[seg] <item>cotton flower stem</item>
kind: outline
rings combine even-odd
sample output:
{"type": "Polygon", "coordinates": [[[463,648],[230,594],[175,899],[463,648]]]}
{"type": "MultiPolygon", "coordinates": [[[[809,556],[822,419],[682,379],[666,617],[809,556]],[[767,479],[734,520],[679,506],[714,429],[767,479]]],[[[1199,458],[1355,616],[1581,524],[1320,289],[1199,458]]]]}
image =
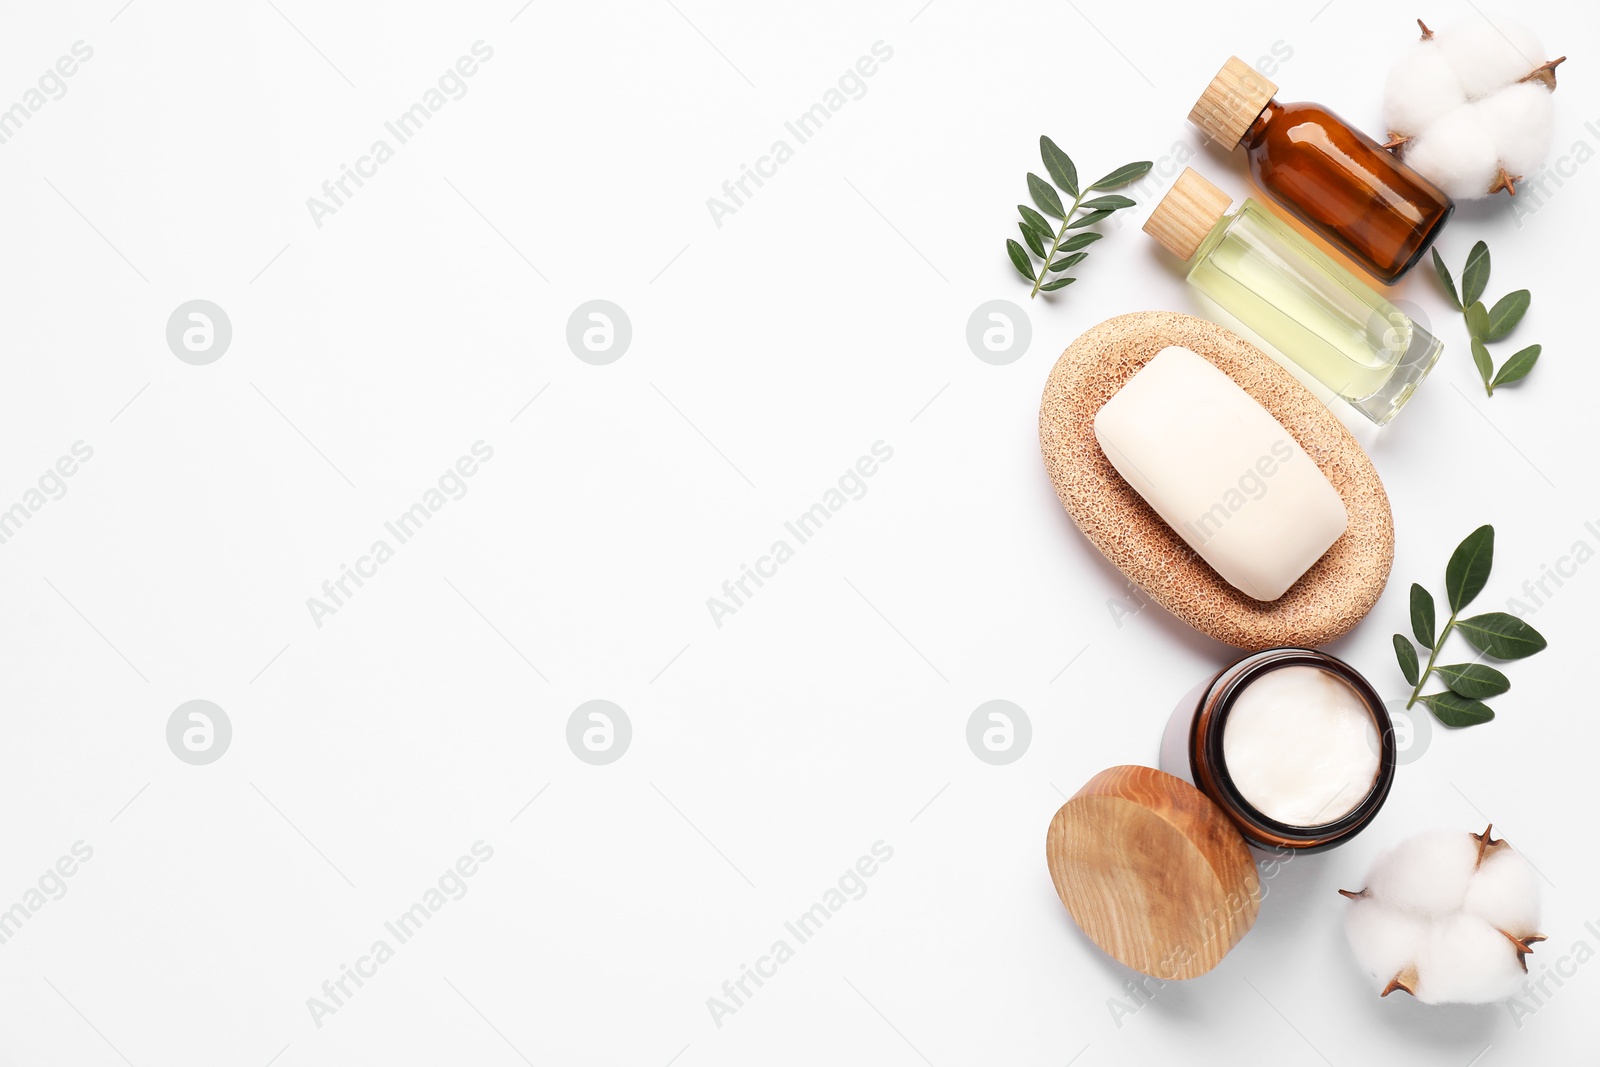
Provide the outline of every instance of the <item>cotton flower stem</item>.
{"type": "Polygon", "coordinates": [[[1397,974],[1380,993],[1380,997],[1386,997],[1394,991],[1399,990],[1415,997],[1415,988],[1419,980],[1416,964],[1411,964],[1397,974]]]}
{"type": "Polygon", "coordinates": [[[1539,81],[1552,91],[1556,88],[1555,68],[1567,60],[1565,55],[1549,61],[1541,65],[1519,80],[1521,82],[1539,81]]]}
{"type": "Polygon", "coordinates": [[[1502,167],[1498,169],[1495,181],[1490,185],[1488,192],[1492,194],[1503,190],[1512,196],[1516,195],[1516,182],[1523,180],[1523,175],[1511,175],[1502,167]]]}
{"type": "Polygon", "coordinates": [[[1524,973],[1528,972],[1526,959],[1528,954],[1532,953],[1534,944],[1548,940],[1545,936],[1536,934],[1523,937],[1518,937],[1502,930],[1501,932],[1512,944],[1517,954],[1518,962],[1521,966],[1524,973]]]}
{"type": "Polygon", "coordinates": [[[1492,834],[1492,823],[1489,823],[1482,834],[1470,834],[1478,843],[1478,855],[1475,865],[1475,870],[1480,869],[1485,859],[1491,852],[1503,847],[1507,847],[1503,839],[1493,839],[1492,834]]]}

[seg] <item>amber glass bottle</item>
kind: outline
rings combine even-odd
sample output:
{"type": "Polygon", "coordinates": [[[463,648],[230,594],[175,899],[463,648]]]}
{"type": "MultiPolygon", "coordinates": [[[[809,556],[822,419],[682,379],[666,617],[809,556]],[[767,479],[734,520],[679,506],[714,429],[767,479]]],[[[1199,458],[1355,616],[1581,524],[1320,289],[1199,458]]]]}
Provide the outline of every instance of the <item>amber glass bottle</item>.
{"type": "Polygon", "coordinates": [[[1454,202],[1437,187],[1331,111],[1314,103],[1277,103],[1277,86],[1237,57],[1231,57],[1211,83],[1188,117],[1212,139],[1227,146],[1245,148],[1254,180],[1269,197],[1329,241],[1380,282],[1392,284],[1420,260],[1454,210],[1454,202]]]}

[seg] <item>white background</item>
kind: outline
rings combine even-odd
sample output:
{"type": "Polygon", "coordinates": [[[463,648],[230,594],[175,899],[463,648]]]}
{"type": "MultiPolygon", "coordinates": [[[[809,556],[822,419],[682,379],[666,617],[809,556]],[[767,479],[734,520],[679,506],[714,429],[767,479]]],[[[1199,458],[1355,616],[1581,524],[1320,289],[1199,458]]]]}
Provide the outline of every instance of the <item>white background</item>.
{"type": "MultiPolygon", "coordinates": [[[[1044,869],[1043,833],[1062,797],[1106,765],[1151,761],[1174,701],[1234,653],[1137,603],[1061,510],[1038,459],[1036,403],[1052,361],[1087,326],[1128,310],[1205,310],[1139,227],[1148,199],[1097,245],[1064,299],[1030,301],[1001,250],[1046,132],[1091,176],[1133,159],[1165,159],[1199,140],[1183,116],[1222,59],[1292,52],[1275,73],[1285,99],[1318,99],[1377,133],[1382,76],[1415,27],[1474,15],[1472,4],[1280,4],[827,3],[781,9],[701,1],[343,5],[111,0],[11,8],[0,33],[0,106],[10,106],[79,39],[95,54],[0,152],[7,382],[0,392],[0,506],[10,506],[78,439],[94,456],[1,550],[0,909],[17,902],[77,840],[94,855],[0,950],[3,1064],[672,1063],[1237,1063],[1572,1063],[1592,1054],[1600,965],[1583,965],[1519,1027],[1505,1007],[1433,1009],[1372,993],[1347,956],[1339,900],[1380,849],[1421,828],[1497,826],[1546,876],[1546,932],[1532,974],[1600,939],[1600,870],[1590,846],[1597,733],[1589,684],[1596,572],[1584,566],[1534,616],[1551,649],[1514,666],[1494,724],[1431,738],[1365,836],[1276,875],[1256,928],[1217,970],[1117,1019],[1108,1004],[1130,976],[1079,935],[1044,869]],[[305,605],[479,439],[495,450],[467,487],[320,629],[305,605]],[[853,501],[719,629],[705,603],[881,439],[894,453],[853,501]],[[480,39],[495,51],[466,87],[319,229],[305,205],[480,39]],[[427,926],[319,1028],[306,1005],[479,839],[495,854],[427,926]],[[830,122],[719,228],[705,206],[879,40],[894,53],[830,122]],[[706,1004],[881,839],[894,858],[720,1027],[706,1004]],[[1008,367],[980,363],[963,338],[971,310],[994,297],[1027,305],[1033,343],[1008,367]],[[573,308],[600,297],[627,309],[633,344],[609,367],[581,363],[563,339],[573,308]],[[196,697],[225,708],[235,736],[218,763],[190,767],[166,747],[167,716],[196,697]],[[176,360],[163,334],[173,308],[200,297],[227,310],[233,345],[209,367],[176,360]],[[634,740],[617,763],[590,767],[566,746],[567,716],[596,697],[625,708],[634,740]],[[964,740],[968,715],[999,697],[1031,716],[1032,747],[1008,767],[980,763],[964,740]]],[[[1532,378],[1487,400],[1468,358],[1463,327],[1423,269],[1398,289],[1448,345],[1428,384],[1387,431],[1356,427],[1390,489],[1399,537],[1393,581],[1367,622],[1333,647],[1391,695],[1403,688],[1389,649],[1412,580],[1440,590],[1448,551],[1480,522],[1498,527],[1497,567],[1481,603],[1494,609],[1595,531],[1593,270],[1597,168],[1585,164],[1525,219],[1503,200],[1463,205],[1439,245],[1456,268],[1479,237],[1494,248],[1490,297],[1528,286],[1536,300],[1512,341],[1546,346],[1532,378]]],[[[1517,4],[1563,66],[1555,154],[1600,147],[1591,10],[1552,2],[1517,4]]],[[[1248,193],[1241,160],[1209,151],[1195,165],[1239,198],[1248,193]]]]}

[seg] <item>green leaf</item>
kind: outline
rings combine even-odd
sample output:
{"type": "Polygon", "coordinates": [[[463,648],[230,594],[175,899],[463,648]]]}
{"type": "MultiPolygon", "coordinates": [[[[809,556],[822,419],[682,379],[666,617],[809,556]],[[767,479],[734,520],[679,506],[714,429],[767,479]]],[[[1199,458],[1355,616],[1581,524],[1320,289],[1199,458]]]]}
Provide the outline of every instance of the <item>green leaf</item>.
{"type": "Polygon", "coordinates": [[[1492,612],[1457,621],[1456,627],[1473,646],[1486,654],[1502,660],[1518,659],[1533,655],[1547,647],[1547,640],[1533,627],[1512,615],[1502,612],[1492,612]]]}
{"type": "Polygon", "coordinates": [[[1410,587],[1410,610],[1413,632],[1417,640],[1423,647],[1431,649],[1435,643],[1435,628],[1436,620],[1434,599],[1427,589],[1415,583],[1410,587]]]}
{"type": "Polygon", "coordinates": [[[1066,211],[1054,188],[1036,175],[1030,172],[1026,177],[1030,195],[1042,213],[1055,218],[1065,219],[1066,211]]]}
{"type": "Polygon", "coordinates": [[[1068,238],[1058,246],[1058,250],[1064,252],[1071,252],[1083,248],[1104,237],[1102,233],[1094,231],[1090,231],[1076,234],[1068,238]]]}
{"type": "Polygon", "coordinates": [[[1153,165],[1152,161],[1141,161],[1123,165],[1095,182],[1089,187],[1094,190],[1107,190],[1117,188],[1139,179],[1149,172],[1153,165]]]}
{"type": "Polygon", "coordinates": [[[1393,647],[1402,673],[1408,685],[1417,686],[1419,677],[1420,665],[1416,650],[1410,641],[1403,635],[1398,633],[1393,636],[1393,647]]]}
{"type": "Polygon", "coordinates": [[[1048,256],[1044,244],[1044,240],[1037,231],[1029,226],[1024,222],[1019,222],[1018,224],[1029,247],[1036,255],[1042,258],[1048,256]]]}
{"type": "Polygon", "coordinates": [[[1082,202],[1081,207],[1092,210],[1102,209],[1113,210],[1134,206],[1137,202],[1125,196],[1113,194],[1093,198],[1082,202]]]}
{"type": "Polygon", "coordinates": [[[1009,257],[1018,272],[1031,282],[1036,281],[1031,261],[1025,249],[1014,240],[1008,239],[1006,243],[1009,257]]]}
{"type": "MultiPolygon", "coordinates": [[[[1491,357],[1483,343],[1478,337],[1474,336],[1470,340],[1470,347],[1473,361],[1478,372],[1487,389],[1490,385],[1493,374],[1493,366],[1491,357]]],[[[1482,307],[1481,303],[1475,306],[1482,307]]]]}
{"type": "Polygon", "coordinates": [[[1025,205],[1018,205],[1018,211],[1029,225],[1041,231],[1044,235],[1053,238],[1055,230],[1051,223],[1035,210],[1025,205]]]}
{"type": "Polygon", "coordinates": [[[1021,220],[1018,224],[1021,229],[1025,232],[1030,232],[1036,235],[1044,242],[1049,243],[1053,241],[1054,237],[1054,231],[1047,227],[1042,228],[1031,223],[1025,220],[1021,220]]]}
{"type": "Polygon", "coordinates": [[[1449,727],[1466,727],[1490,721],[1494,718],[1494,711],[1483,703],[1448,691],[1420,697],[1421,702],[1427,705],[1441,723],[1449,727]]]}
{"type": "Polygon", "coordinates": [[[1484,699],[1499,695],[1509,690],[1510,682],[1502,672],[1483,664],[1470,663],[1434,667],[1434,673],[1441,677],[1450,690],[1461,696],[1471,699],[1484,699]]]}
{"type": "Polygon", "coordinates": [[[1040,290],[1044,292],[1054,291],[1062,288],[1078,279],[1074,277],[1069,277],[1051,281],[1041,286],[1040,290]]]}
{"type": "Polygon", "coordinates": [[[1463,306],[1459,298],[1451,274],[1436,247],[1431,250],[1433,265],[1436,273],[1445,290],[1451,304],[1456,310],[1463,310],[1463,306]]]}
{"type": "Polygon", "coordinates": [[[1540,355],[1541,347],[1538,343],[1516,352],[1503,364],[1491,383],[1492,388],[1518,381],[1526,376],[1533,368],[1540,355]]]}
{"type": "Polygon", "coordinates": [[[1086,213],[1067,223],[1067,229],[1075,229],[1094,224],[1113,214],[1112,209],[1100,209],[1086,213]]]}
{"type": "Polygon", "coordinates": [[[1475,339],[1481,339],[1485,337],[1489,327],[1489,318],[1488,311],[1481,301],[1476,301],[1469,304],[1465,312],[1466,322],[1469,332],[1469,336],[1475,339]]]}
{"type": "Polygon", "coordinates": [[[1087,256],[1087,253],[1080,252],[1062,258],[1051,264],[1048,268],[1050,272],[1058,272],[1066,270],[1080,262],[1087,256]]]}
{"type": "Polygon", "coordinates": [[[1530,290],[1522,289],[1508,294],[1497,301],[1489,311],[1487,328],[1483,336],[1486,341],[1498,341],[1508,335],[1526,313],[1531,302],[1530,290]]]}
{"type": "Polygon", "coordinates": [[[1040,141],[1041,156],[1048,172],[1057,185],[1074,197],[1078,197],[1077,176],[1075,167],[1069,156],[1063,151],[1048,137],[1041,136],[1040,141]]]}
{"type": "Polygon", "coordinates": [[[1494,533],[1492,525],[1484,525],[1474,531],[1457,547],[1447,565],[1446,576],[1447,599],[1453,613],[1458,612],[1475,598],[1483,589],[1492,568],[1494,533]]]}
{"type": "Polygon", "coordinates": [[[1463,270],[1461,299],[1462,305],[1470,305],[1480,300],[1486,287],[1490,271],[1490,254],[1486,243],[1480,240],[1472,247],[1463,270]]]}

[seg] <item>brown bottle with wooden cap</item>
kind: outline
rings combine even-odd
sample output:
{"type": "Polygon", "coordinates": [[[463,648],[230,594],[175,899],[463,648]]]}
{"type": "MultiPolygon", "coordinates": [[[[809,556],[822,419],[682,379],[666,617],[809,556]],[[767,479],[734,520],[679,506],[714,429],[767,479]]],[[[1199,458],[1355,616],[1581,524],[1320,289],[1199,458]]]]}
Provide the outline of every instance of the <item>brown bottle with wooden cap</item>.
{"type": "Polygon", "coordinates": [[[1211,139],[1228,148],[1244,147],[1253,177],[1266,194],[1384,284],[1392,284],[1421,259],[1454,210],[1454,202],[1436,186],[1337,115],[1315,103],[1279,103],[1274,99],[1278,86],[1237,57],[1230,57],[1191,110],[1188,118],[1211,139]]]}

